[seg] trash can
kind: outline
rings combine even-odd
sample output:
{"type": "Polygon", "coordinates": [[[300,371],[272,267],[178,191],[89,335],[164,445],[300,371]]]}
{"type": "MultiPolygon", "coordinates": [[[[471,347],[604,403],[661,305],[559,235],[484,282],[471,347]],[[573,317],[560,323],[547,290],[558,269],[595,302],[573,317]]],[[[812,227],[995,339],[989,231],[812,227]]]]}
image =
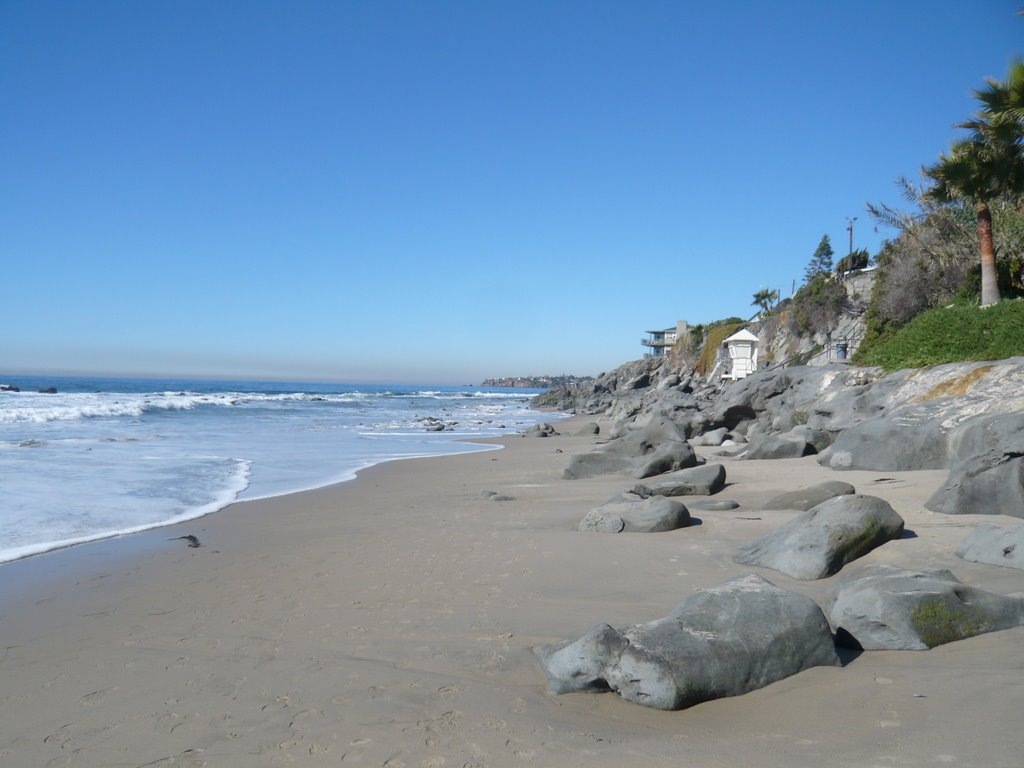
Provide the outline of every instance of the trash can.
{"type": "Polygon", "coordinates": [[[838,360],[845,360],[847,357],[848,346],[846,342],[841,342],[836,344],[836,355],[838,360]]]}

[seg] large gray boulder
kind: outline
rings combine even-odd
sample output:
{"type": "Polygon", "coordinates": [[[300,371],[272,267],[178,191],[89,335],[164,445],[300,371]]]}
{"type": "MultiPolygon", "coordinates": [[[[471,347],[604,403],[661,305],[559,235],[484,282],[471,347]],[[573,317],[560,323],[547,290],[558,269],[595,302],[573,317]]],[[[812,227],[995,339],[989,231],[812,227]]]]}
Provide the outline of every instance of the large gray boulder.
{"type": "Polygon", "coordinates": [[[974,456],[989,452],[1012,453],[1024,438],[1019,427],[1024,423],[1024,358],[1011,358],[1002,361],[947,364],[925,369],[898,372],[875,383],[862,394],[871,404],[856,415],[830,412],[829,407],[845,401],[842,397],[816,404],[810,424],[819,425],[817,414],[829,412],[830,416],[820,423],[830,430],[839,432],[829,451],[820,461],[835,469],[910,470],[947,468],[974,456]]]}
{"type": "Polygon", "coordinates": [[[690,504],[691,508],[699,510],[712,511],[727,511],[739,508],[740,504],[734,500],[723,499],[721,500],[707,500],[695,501],[690,504]]]}
{"type": "Polygon", "coordinates": [[[576,479],[614,473],[622,473],[638,479],[695,466],[698,460],[692,448],[687,441],[685,429],[667,418],[660,418],[641,428],[630,430],[590,453],[574,455],[562,476],[567,479],[576,479]]]}
{"type": "Polygon", "coordinates": [[[537,651],[554,693],[612,690],[629,701],[657,709],[678,710],[711,699],[746,693],[815,666],[839,664],[829,626],[821,610],[810,598],[779,588],[757,575],[742,576],[684,599],[667,617],[619,631],[604,623],[578,639],[547,645],[537,651]]]}
{"type": "Polygon", "coordinates": [[[656,482],[635,485],[632,492],[640,497],[663,496],[713,495],[725,486],[726,472],[723,464],[706,464],[671,473],[658,477],[656,482]]]}
{"type": "Polygon", "coordinates": [[[925,507],[933,511],[949,514],[1003,514],[1024,518],[1024,455],[1015,456],[993,452],[968,458],[956,465],[951,471],[945,483],[925,502],[925,507]]]}
{"type": "Polygon", "coordinates": [[[524,437],[547,437],[560,435],[551,424],[541,422],[528,427],[523,434],[524,437]]]}
{"type": "Polygon", "coordinates": [[[923,650],[983,633],[1014,627],[1024,623],[1024,596],[1005,596],[974,588],[959,581],[947,570],[914,572],[887,565],[872,565],[856,571],[841,579],[833,588],[829,596],[829,615],[839,643],[866,650],[923,650]]]}
{"type": "Polygon", "coordinates": [[[956,550],[956,555],[965,560],[992,565],[1009,567],[1024,570],[1024,525],[1008,528],[1004,528],[981,523],[972,531],[956,550]]]}
{"type": "Polygon", "coordinates": [[[709,431],[690,439],[691,445],[706,446],[721,446],[724,441],[728,438],[730,434],[727,428],[722,427],[709,431]]]}
{"type": "Polygon", "coordinates": [[[613,533],[626,532],[649,533],[669,531],[691,525],[691,518],[685,505],[681,503],[663,496],[655,496],[644,499],[637,496],[623,495],[589,511],[579,524],[579,530],[585,532],[600,532],[613,533]]]}
{"type": "Polygon", "coordinates": [[[770,434],[758,435],[750,441],[750,445],[741,458],[750,460],[759,460],[797,458],[817,453],[816,448],[803,437],[786,433],[778,435],[770,434]]]}
{"type": "Polygon", "coordinates": [[[851,495],[855,493],[855,487],[848,483],[840,481],[827,481],[810,487],[784,493],[776,496],[760,507],[766,510],[779,510],[788,509],[806,511],[832,498],[843,495],[851,495]]]}
{"type": "Polygon", "coordinates": [[[866,420],[843,431],[836,437],[827,455],[818,461],[834,469],[859,469],[897,471],[944,468],[949,461],[948,432],[936,416],[937,409],[920,407],[895,414],[887,414],[866,420]]]}
{"type": "Polygon", "coordinates": [[[797,579],[812,580],[824,578],[838,572],[843,566],[890,540],[898,538],[903,534],[904,521],[883,498],[861,495],[844,495],[833,498],[818,505],[765,536],[741,547],[733,559],[738,563],[771,568],[797,579]]]}
{"type": "Polygon", "coordinates": [[[1004,514],[1024,518],[1024,412],[994,416],[985,416],[969,420],[953,435],[955,463],[946,482],[925,504],[928,509],[949,514],[1004,514]]]}

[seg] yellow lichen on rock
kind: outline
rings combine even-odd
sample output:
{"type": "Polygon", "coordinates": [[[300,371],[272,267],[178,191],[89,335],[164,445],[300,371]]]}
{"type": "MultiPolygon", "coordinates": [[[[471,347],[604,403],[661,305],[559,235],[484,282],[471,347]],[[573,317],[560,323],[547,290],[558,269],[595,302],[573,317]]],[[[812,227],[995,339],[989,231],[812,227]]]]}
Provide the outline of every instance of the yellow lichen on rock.
{"type": "Polygon", "coordinates": [[[941,382],[920,398],[922,402],[944,397],[965,395],[975,383],[982,379],[990,371],[996,366],[992,365],[982,365],[961,376],[941,382]]]}

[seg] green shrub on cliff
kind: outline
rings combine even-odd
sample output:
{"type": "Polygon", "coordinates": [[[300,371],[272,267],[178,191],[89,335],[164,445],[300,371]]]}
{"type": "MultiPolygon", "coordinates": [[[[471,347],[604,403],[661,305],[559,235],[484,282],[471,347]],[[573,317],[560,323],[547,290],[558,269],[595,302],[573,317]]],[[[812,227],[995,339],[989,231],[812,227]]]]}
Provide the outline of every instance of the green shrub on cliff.
{"type": "Polygon", "coordinates": [[[803,335],[810,335],[826,332],[835,325],[848,303],[847,291],[842,283],[834,279],[827,273],[819,273],[811,278],[804,286],[800,288],[790,302],[788,318],[791,330],[803,335]]]}
{"type": "Polygon", "coordinates": [[[1007,301],[982,309],[976,305],[963,302],[927,311],[887,337],[874,339],[865,338],[854,359],[857,364],[881,366],[888,371],[970,360],[995,360],[1024,354],[1024,300],[1007,301]]]}

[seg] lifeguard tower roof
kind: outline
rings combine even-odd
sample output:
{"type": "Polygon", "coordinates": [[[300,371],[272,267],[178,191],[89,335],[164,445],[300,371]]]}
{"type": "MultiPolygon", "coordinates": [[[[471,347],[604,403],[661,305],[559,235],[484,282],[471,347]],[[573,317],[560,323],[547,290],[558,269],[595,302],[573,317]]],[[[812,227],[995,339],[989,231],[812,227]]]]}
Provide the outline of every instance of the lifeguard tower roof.
{"type": "Polygon", "coordinates": [[[756,335],[745,329],[741,329],[741,330],[732,335],[724,340],[722,344],[735,341],[743,341],[754,342],[758,341],[758,337],[756,335]]]}

